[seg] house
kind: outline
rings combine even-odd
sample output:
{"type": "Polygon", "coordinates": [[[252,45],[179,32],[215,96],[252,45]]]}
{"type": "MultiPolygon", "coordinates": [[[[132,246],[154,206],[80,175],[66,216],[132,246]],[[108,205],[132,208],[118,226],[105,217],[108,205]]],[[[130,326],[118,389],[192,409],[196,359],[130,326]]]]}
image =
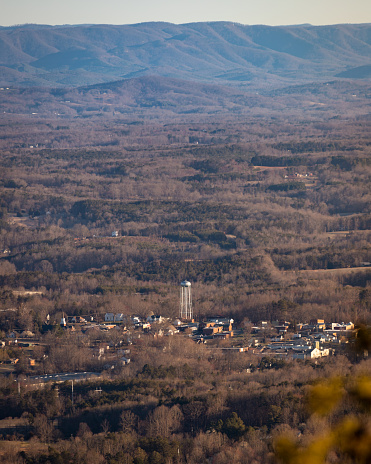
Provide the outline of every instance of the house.
{"type": "Polygon", "coordinates": [[[290,324],[290,322],[289,321],[281,320],[275,320],[277,321],[272,321],[272,325],[274,328],[281,327],[289,328],[290,324]]]}
{"type": "Polygon", "coordinates": [[[319,324],[324,324],[324,320],[322,319],[311,319],[310,322],[310,324],[314,325],[319,324]]]}
{"type": "Polygon", "coordinates": [[[105,322],[114,322],[115,315],[113,314],[115,313],[106,313],[105,316],[105,322]]]}
{"type": "Polygon", "coordinates": [[[214,334],[213,338],[218,339],[227,339],[231,337],[233,337],[233,331],[224,331],[222,332],[221,332],[214,334]]]}
{"type": "Polygon", "coordinates": [[[109,345],[106,343],[101,343],[95,347],[93,351],[94,355],[95,356],[99,359],[110,349],[109,345]]]}
{"type": "Polygon", "coordinates": [[[173,325],[170,324],[165,328],[164,333],[166,335],[174,335],[175,333],[179,333],[179,330],[173,325]]]}
{"type": "Polygon", "coordinates": [[[354,324],[351,322],[346,323],[342,322],[343,323],[332,323],[331,326],[331,330],[334,331],[343,331],[354,330],[354,324]]]}
{"type": "Polygon", "coordinates": [[[85,318],[84,318],[80,316],[74,316],[73,318],[72,316],[71,322],[74,323],[82,323],[86,322],[85,318]]]}
{"type": "Polygon", "coordinates": [[[206,322],[201,322],[199,325],[200,330],[203,330],[204,328],[208,328],[216,326],[221,326],[223,331],[232,331],[232,325],[235,321],[232,319],[217,316],[215,317],[209,317],[206,322]]]}
{"type": "Polygon", "coordinates": [[[292,348],[293,352],[293,356],[292,354],[293,359],[314,359],[322,357],[329,356],[330,352],[329,349],[321,349],[319,345],[319,342],[317,341],[314,348],[310,346],[297,346],[292,348]]]}
{"type": "Polygon", "coordinates": [[[232,330],[232,326],[234,322],[234,320],[226,317],[218,316],[207,317],[207,323],[221,324],[222,325],[226,327],[225,331],[226,330],[232,330]]]}
{"type": "Polygon", "coordinates": [[[152,316],[148,316],[146,320],[147,320],[147,322],[152,324],[153,323],[161,323],[165,321],[166,319],[163,317],[159,315],[150,315],[152,316]]]}
{"type": "Polygon", "coordinates": [[[135,323],[134,328],[135,329],[139,329],[145,332],[148,332],[151,328],[151,324],[149,323],[138,322],[140,323],[135,323]]]}
{"type": "Polygon", "coordinates": [[[195,332],[199,329],[199,325],[196,321],[196,323],[191,323],[179,325],[178,328],[180,332],[184,332],[188,333],[195,332]]]}
{"type": "Polygon", "coordinates": [[[329,354],[329,349],[321,350],[317,348],[312,349],[310,348],[309,350],[297,351],[293,353],[293,359],[314,359],[322,357],[330,355],[329,354]]]}
{"type": "Polygon", "coordinates": [[[222,332],[223,330],[223,325],[216,324],[211,326],[205,327],[202,330],[202,334],[206,336],[209,336],[217,334],[222,332]]]}
{"type": "Polygon", "coordinates": [[[101,331],[106,331],[116,328],[116,324],[112,324],[114,323],[110,324],[106,324],[100,325],[98,326],[101,331]]]}
{"type": "Polygon", "coordinates": [[[320,333],[315,333],[310,337],[315,341],[319,341],[321,343],[326,342],[327,340],[326,334],[320,333]]]}
{"type": "Polygon", "coordinates": [[[312,326],[312,330],[318,331],[322,331],[326,329],[326,325],[323,319],[311,319],[309,325],[312,326]]]}
{"type": "Polygon", "coordinates": [[[24,338],[31,338],[35,337],[35,334],[32,332],[28,330],[27,330],[23,332],[22,331],[21,337],[24,338]]]}
{"type": "Polygon", "coordinates": [[[114,316],[114,321],[117,322],[122,322],[126,320],[126,316],[122,313],[116,313],[114,316]]]}
{"type": "Polygon", "coordinates": [[[119,349],[117,353],[122,356],[129,355],[131,352],[131,350],[129,349],[119,349]]]}

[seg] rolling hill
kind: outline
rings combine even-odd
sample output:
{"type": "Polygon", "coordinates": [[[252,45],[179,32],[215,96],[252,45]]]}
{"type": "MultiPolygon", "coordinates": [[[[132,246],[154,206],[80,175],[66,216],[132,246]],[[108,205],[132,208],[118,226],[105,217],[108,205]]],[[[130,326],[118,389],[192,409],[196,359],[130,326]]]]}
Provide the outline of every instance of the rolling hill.
{"type": "Polygon", "coordinates": [[[34,87],[5,89],[1,91],[0,113],[44,115],[75,116],[101,114],[127,114],[144,111],[168,112],[180,114],[195,113],[217,113],[221,111],[229,111],[240,112],[252,107],[272,107],[272,103],[265,97],[246,92],[242,90],[213,84],[206,84],[159,76],[145,76],[89,86],[62,88],[34,87]]]}
{"type": "Polygon", "coordinates": [[[101,117],[108,118],[135,115],[140,117],[172,119],[176,114],[183,118],[187,115],[244,115],[258,117],[277,117],[283,114],[297,118],[322,118],[326,113],[326,118],[337,117],[341,114],[343,118],[368,115],[371,83],[367,81],[352,81],[337,80],[291,86],[257,92],[226,85],[210,84],[160,76],[144,76],[110,82],[78,87],[0,87],[0,120],[7,120],[11,117],[42,118],[60,119],[101,117]]]}

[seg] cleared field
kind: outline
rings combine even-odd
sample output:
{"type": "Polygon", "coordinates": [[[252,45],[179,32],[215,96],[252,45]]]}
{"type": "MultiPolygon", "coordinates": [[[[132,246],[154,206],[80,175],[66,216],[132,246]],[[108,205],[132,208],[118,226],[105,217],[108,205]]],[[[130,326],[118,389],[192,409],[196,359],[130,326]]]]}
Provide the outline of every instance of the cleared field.
{"type": "Polygon", "coordinates": [[[24,451],[28,452],[32,451],[37,453],[46,452],[48,449],[48,444],[40,443],[34,441],[30,442],[18,441],[7,441],[5,440],[0,442],[0,457],[3,456],[16,449],[18,453],[19,452],[24,451]]]}
{"type": "Polygon", "coordinates": [[[354,235],[359,236],[364,238],[371,233],[371,230],[341,230],[337,231],[325,232],[324,236],[329,238],[346,237],[349,235],[354,235]]]}
{"type": "Polygon", "coordinates": [[[285,273],[290,274],[296,275],[299,274],[309,275],[332,274],[349,274],[355,272],[370,272],[371,274],[371,267],[369,266],[364,266],[360,267],[348,268],[324,269],[306,270],[288,271],[284,271],[285,273]]]}

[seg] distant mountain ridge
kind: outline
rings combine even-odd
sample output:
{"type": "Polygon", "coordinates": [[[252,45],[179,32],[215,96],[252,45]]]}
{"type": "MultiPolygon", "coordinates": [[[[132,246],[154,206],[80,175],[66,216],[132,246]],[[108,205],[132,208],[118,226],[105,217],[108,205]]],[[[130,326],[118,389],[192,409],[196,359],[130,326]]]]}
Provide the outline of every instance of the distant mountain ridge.
{"type": "Polygon", "coordinates": [[[371,24],[320,26],[303,25],[297,26],[249,26],[228,22],[209,22],[178,25],[167,23],[155,22],[121,26],[107,25],[55,26],[29,25],[0,28],[0,85],[35,86],[80,86],[150,75],[155,75],[208,83],[231,84],[237,86],[261,88],[329,79],[335,76],[368,78],[369,72],[352,73],[352,69],[368,69],[371,63],[371,24]]]}

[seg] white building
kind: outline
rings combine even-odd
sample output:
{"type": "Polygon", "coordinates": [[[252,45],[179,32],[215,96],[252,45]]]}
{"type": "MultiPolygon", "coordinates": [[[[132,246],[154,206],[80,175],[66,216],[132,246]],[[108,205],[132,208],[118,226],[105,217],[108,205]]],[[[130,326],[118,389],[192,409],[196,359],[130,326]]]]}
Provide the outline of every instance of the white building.
{"type": "Polygon", "coordinates": [[[354,328],[354,324],[351,322],[346,323],[342,322],[343,323],[332,323],[331,326],[331,330],[334,331],[344,331],[353,330],[354,328]]]}
{"type": "Polygon", "coordinates": [[[166,319],[163,317],[159,315],[152,315],[147,317],[147,322],[152,323],[161,323],[165,321],[166,319]]]}
{"type": "Polygon", "coordinates": [[[316,359],[322,357],[329,356],[329,349],[320,349],[317,345],[315,348],[309,347],[297,347],[293,348],[294,353],[293,354],[293,359],[316,359]]]}

